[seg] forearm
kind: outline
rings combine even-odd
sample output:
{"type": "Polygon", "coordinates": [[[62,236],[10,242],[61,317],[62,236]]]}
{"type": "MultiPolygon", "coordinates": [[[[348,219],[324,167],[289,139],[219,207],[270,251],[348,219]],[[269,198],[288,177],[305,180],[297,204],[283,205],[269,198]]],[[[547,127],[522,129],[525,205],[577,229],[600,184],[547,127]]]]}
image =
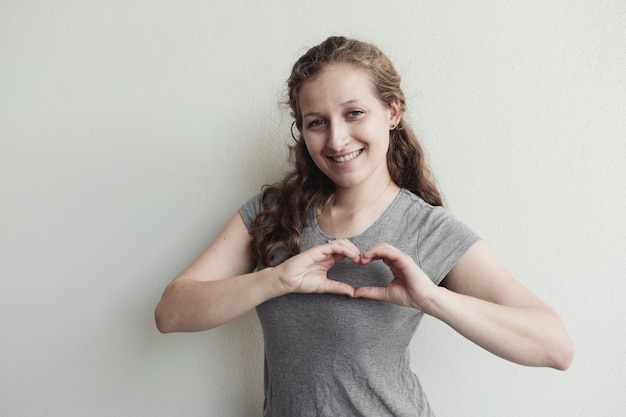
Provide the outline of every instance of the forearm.
{"type": "Polygon", "coordinates": [[[523,365],[534,366],[547,366],[563,370],[569,366],[573,355],[571,343],[559,316],[548,307],[521,307],[501,305],[453,292],[439,286],[435,295],[424,311],[448,324],[462,335],[485,349],[503,358],[523,365]]]}
{"type": "Polygon", "coordinates": [[[270,298],[280,295],[273,283],[272,268],[267,268],[259,271],[222,280],[210,281],[200,281],[188,279],[175,280],[167,287],[155,311],[155,317],[158,329],[163,333],[176,332],[189,332],[207,330],[221,325],[244,314],[270,298]]]}

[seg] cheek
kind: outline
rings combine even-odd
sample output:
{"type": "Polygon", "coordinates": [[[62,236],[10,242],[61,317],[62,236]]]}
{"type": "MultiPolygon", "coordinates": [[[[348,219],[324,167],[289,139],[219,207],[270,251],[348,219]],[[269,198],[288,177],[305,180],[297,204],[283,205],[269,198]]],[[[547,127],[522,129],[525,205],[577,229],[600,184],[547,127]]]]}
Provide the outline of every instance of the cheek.
{"type": "Polygon", "coordinates": [[[304,134],[302,137],[302,140],[304,144],[305,151],[307,152],[312,156],[311,142],[304,137],[304,134]]]}
{"type": "Polygon", "coordinates": [[[318,169],[323,172],[325,168],[325,159],[323,155],[322,156],[323,145],[320,146],[319,142],[315,141],[305,140],[303,138],[304,146],[304,152],[306,152],[312,163],[318,169]]]}
{"type": "Polygon", "coordinates": [[[312,158],[315,159],[317,155],[321,150],[323,146],[319,140],[315,140],[315,138],[310,136],[310,135],[306,137],[303,135],[303,139],[305,146],[306,149],[312,158]]]}
{"type": "Polygon", "coordinates": [[[388,148],[390,143],[390,131],[386,126],[382,125],[377,125],[375,126],[370,126],[367,131],[364,131],[362,137],[367,138],[370,146],[378,148],[380,147],[384,148],[388,148]]]}

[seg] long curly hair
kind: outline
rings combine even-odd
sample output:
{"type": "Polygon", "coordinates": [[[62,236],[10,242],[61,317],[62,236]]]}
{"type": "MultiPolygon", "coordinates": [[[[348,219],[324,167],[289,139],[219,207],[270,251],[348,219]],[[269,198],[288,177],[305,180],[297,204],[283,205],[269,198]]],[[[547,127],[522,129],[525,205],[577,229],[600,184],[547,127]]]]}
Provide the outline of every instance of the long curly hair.
{"type": "MultiPolygon", "coordinates": [[[[389,107],[396,99],[403,115],[406,107],[406,99],[400,87],[400,77],[390,60],[374,45],[353,39],[333,36],[307,51],[294,65],[287,83],[288,93],[288,103],[293,118],[292,135],[296,143],[290,146],[290,159],[294,167],[281,182],[264,186],[262,197],[262,210],[257,217],[250,231],[252,238],[252,251],[257,261],[265,265],[277,264],[276,258],[284,259],[299,252],[302,232],[315,210],[322,210],[332,203],[335,185],[314,163],[306,148],[302,133],[302,116],[299,105],[298,94],[303,83],[331,64],[347,63],[367,70],[371,77],[377,97],[389,107]],[[293,126],[298,130],[295,134],[293,126]]],[[[407,189],[433,206],[443,206],[442,198],[436,186],[422,148],[412,130],[402,117],[396,128],[390,131],[390,143],[387,155],[387,164],[391,178],[399,187],[407,189]]]]}

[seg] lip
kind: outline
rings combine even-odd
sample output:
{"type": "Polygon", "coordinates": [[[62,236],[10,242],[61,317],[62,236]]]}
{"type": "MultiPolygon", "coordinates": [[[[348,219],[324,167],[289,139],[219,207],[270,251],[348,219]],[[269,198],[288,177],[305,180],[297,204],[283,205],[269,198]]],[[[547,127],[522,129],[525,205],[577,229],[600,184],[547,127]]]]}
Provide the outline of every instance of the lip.
{"type": "Polygon", "coordinates": [[[352,152],[341,155],[331,156],[327,156],[328,159],[335,163],[346,163],[352,161],[356,159],[363,153],[363,149],[359,149],[352,152]]]}

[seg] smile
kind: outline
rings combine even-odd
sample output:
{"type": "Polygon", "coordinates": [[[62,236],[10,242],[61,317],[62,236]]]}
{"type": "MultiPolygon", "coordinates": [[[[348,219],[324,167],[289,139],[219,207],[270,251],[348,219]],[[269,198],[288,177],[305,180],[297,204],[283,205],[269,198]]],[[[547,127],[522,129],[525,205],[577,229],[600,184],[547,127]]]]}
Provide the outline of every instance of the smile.
{"type": "Polygon", "coordinates": [[[347,162],[353,160],[359,156],[363,151],[362,149],[361,149],[346,155],[338,157],[328,157],[331,159],[336,162],[347,162]]]}

